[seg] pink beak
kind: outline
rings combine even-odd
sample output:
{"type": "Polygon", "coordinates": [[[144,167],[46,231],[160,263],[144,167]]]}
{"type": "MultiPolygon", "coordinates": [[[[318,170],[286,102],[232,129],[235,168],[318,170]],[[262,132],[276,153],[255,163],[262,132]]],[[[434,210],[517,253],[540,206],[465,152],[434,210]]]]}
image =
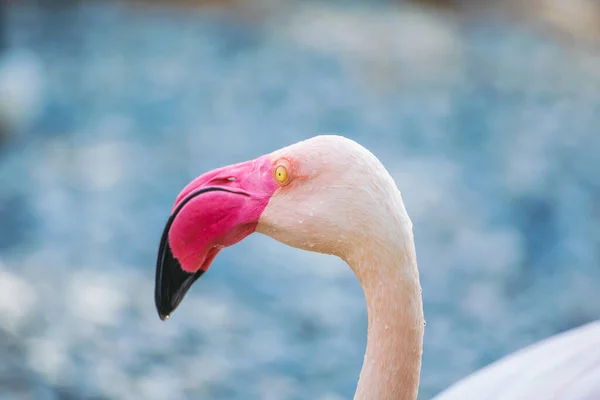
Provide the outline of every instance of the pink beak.
{"type": "Polygon", "coordinates": [[[272,165],[267,156],[262,156],[257,159],[217,169],[206,173],[195,179],[185,187],[179,195],[164,229],[159,248],[156,270],[155,302],[160,318],[165,321],[181,302],[191,286],[209,267],[220,250],[237,243],[254,232],[261,215],[278,186],[273,178],[272,165]]]}

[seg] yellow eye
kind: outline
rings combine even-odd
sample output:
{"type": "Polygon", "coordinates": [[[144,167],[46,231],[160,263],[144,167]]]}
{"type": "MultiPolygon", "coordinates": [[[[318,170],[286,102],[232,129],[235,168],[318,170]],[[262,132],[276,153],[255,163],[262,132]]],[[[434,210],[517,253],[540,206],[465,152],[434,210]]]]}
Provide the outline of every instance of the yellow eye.
{"type": "Polygon", "coordinates": [[[286,168],[281,165],[276,168],[275,173],[275,178],[280,184],[284,184],[287,182],[288,178],[288,172],[286,168]]]}

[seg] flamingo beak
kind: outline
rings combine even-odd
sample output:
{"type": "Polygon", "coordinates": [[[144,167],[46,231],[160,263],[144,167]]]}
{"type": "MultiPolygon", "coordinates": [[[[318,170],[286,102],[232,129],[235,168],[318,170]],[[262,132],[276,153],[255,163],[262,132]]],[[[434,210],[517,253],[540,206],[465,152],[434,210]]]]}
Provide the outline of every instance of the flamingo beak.
{"type": "Polygon", "coordinates": [[[268,157],[263,156],[254,160],[222,168],[205,173],[186,186],[178,197],[162,234],[157,257],[155,291],[155,304],[159,316],[164,322],[179,305],[195,281],[205,273],[220,250],[237,243],[255,231],[259,218],[277,187],[272,174],[272,165],[268,157]]]}
{"type": "Polygon", "coordinates": [[[164,321],[169,318],[170,313],[176,309],[183,299],[185,295],[192,285],[208,268],[214,257],[218,251],[211,250],[212,253],[198,270],[192,273],[184,270],[179,260],[174,257],[172,248],[169,242],[169,232],[176,218],[186,204],[195,197],[207,192],[220,189],[209,187],[198,191],[189,196],[179,205],[169,218],[163,231],[159,247],[156,269],[155,298],[155,302],[159,316],[164,321]]]}

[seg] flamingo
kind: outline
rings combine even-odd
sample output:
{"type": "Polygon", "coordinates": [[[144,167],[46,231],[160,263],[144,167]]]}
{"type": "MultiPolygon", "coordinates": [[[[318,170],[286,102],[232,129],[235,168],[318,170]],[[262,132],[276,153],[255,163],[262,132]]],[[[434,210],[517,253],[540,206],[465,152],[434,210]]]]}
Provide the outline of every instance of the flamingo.
{"type": "MultiPolygon", "coordinates": [[[[368,314],[367,344],[354,400],[415,400],[418,393],[423,348],[424,320],[421,288],[411,221],[394,180],[376,157],[355,141],[337,135],[320,135],[248,161],[215,169],[194,179],[177,196],[160,242],[156,270],[155,303],[160,318],[165,321],[181,302],[193,283],[205,273],[221,249],[238,243],[253,232],[259,232],[295,248],[338,256],[349,265],[363,288],[368,314]]],[[[557,337],[507,358],[458,383],[438,396],[436,400],[517,399],[600,399],[600,324],[595,323],[557,337]],[[582,385],[573,384],[578,378],[582,385]]]]}

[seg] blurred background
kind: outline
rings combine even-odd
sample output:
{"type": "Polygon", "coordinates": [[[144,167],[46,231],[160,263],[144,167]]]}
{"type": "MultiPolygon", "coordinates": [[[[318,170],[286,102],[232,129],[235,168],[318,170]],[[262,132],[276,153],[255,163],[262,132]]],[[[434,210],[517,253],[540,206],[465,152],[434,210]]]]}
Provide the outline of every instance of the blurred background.
{"type": "Polygon", "coordinates": [[[366,345],[366,311],[362,291],[349,268],[335,258],[296,250],[257,234],[222,253],[167,323],[159,321],[153,301],[155,259],[162,230],[176,195],[189,180],[210,169],[251,158],[320,133],[337,133],[357,140],[381,158],[398,183],[414,223],[427,322],[420,399],[427,399],[461,378],[507,354],[546,337],[600,318],[600,3],[583,0],[494,1],[441,1],[143,0],[94,2],[74,0],[2,1],[0,5],[0,399],[265,399],[348,400],[354,392],[366,345]]]}

